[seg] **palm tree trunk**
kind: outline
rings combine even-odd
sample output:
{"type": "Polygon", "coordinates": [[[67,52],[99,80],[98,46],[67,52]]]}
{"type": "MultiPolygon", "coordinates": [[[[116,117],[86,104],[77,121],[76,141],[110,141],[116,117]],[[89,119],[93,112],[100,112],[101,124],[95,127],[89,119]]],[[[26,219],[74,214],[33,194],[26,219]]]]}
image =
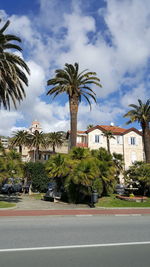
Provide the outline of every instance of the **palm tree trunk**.
{"type": "Polygon", "coordinates": [[[148,123],[146,124],[142,124],[143,137],[143,141],[145,156],[146,163],[150,163],[150,131],[148,123]]]}
{"type": "Polygon", "coordinates": [[[53,144],[52,148],[53,146],[53,152],[55,155],[55,145],[53,144]]]}
{"type": "Polygon", "coordinates": [[[72,98],[71,96],[69,100],[70,108],[70,126],[71,130],[70,135],[70,141],[71,143],[70,148],[74,147],[76,146],[77,132],[77,119],[78,107],[78,103],[79,101],[77,96],[72,96],[72,98]]]}
{"type": "Polygon", "coordinates": [[[110,155],[110,144],[108,136],[107,138],[107,150],[110,155]]]}
{"type": "Polygon", "coordinates": [[[22,156],[22,147],[23,146],[19,145],[19,152],[22,156]]]}

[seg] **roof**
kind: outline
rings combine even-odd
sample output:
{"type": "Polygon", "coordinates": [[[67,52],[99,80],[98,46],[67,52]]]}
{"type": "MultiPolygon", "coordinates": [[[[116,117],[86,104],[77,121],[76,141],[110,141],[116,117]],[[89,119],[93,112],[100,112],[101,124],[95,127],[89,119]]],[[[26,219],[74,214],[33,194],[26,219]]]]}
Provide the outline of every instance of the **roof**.
{"type": "MultiPolygon", "coordinates": [[[[110,131],[115,135],[124,135],[132,131],[133,131],[142,136],[142,133],[135,128],[131,128],[127,129],[116,126],[106,125],[97,125],[93,127],[92,127],[85,131],[77,131],[77,134],[89,134],[87,133],[94,131],[92,130],[98,129],[104,132],[106,131],[110,131]]],[[[67,133],[67,137],[70,133],[70,132],[69,130],[67,133]]]]}
{"type": "Polygon", "coordinates": [[[142,135],[142,133],[135,128],[131,128],[127,129],[116,126],[106,125],[98,125],[96,126],[91,128],[86,131],[88,133],[96,129],[98,129],[102,131],[110,131],[115,135],[123,135],[128,133],[132,131],[136,132],[137,134],[142,135]]]}

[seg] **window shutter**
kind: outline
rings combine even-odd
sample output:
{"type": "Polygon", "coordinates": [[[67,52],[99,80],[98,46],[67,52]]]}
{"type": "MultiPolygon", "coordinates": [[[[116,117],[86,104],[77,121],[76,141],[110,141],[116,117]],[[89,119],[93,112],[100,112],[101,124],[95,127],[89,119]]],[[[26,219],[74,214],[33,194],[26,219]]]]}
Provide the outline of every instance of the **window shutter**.
{"type": "Polygon", "coordinates": [[[138,147],[139,143],[138,141],[139,141],[137,136],[136,138],[135,136],[135,143],[138,147]]]}
{"type": "Polygon", "coordinates": [[[128,140],[128,144],[131,145],[131,137],[129,137],[128,140]]]}
{"type": "Polygon", "coordinates": [[[123,137],[121,135],[119,139],[121,140],[119,140],[119,144],[121,144],[122,146],[123,142],[123,137]]]}

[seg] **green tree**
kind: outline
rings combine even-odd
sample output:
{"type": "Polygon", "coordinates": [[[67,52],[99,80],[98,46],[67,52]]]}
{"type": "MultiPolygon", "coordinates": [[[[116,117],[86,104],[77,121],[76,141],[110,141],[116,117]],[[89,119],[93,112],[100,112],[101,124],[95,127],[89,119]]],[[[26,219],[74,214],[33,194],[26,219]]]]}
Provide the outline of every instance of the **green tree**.
{"type": "Polygon", "coordinates": [[[22,51],[21,47],[17,44],[14,44],[14,41],[21,43],[21,39],[18,37],[14,35],[9,34],[5,34],[5,31],[8,27],[10,23],[8,20],[0,30],[0,78],[1,76],[0,83],[0,107],[2,104],[5,109],[10,109],[11,101],[15,107],[16,109],[16,102],[20,102],[25,97],[25,93],[23,85],[29,86],[28,85],[28,81],[27,77],[25,73],[26,71],[29,75],[29,69],[26,63],[17,55],[12,53],[12,49],[18,51],[22,51]]]}
{"type": "Polygon", "coordinates": [[[114,135],[113,135],[112,131],[105,131],[103,134],[104,137],[106,137],[107,143],[107,150],[110,154],[110,139],[115,139],[114,135]]]}
{"type": "Polygon", "coordinates": [[[39,159],[39,151],[40,147],[46,148],[47,147],[46,138],[45,134],[42,132],[37,131],[39,130],[35,130],[34,132],[30,134],[28,143],[30,148],[34,148],[33,149],[35,148],[34,155],[34,161],[36,161],[36,159],[39,159]]]}
{"type": "Polygon", "coordinates": [[[67,163],[66,159],[64,155],[56,154],[57,155],[53,155],[46,163],[46,169],[48,173],[49,178],[55,180],[57,185],[58,191],[64,183],[64,179],[65,179],[68,174],[69,176],[70,169],[67,163]]]}
{"type": "Polygon", "coordinates": [[[29,181],[32,183],[32,190],[35,191],[42,192],[46,192],[48,184],[49,179],[47,175],[47,173],[45,169],[45,165],[43,163],[39,162],[28,162],[30,163],[26,163],[24,167],[24,175],[27,179],[29,181]]]}
{"type": "Polygon", "coordinates": [[[73,201],[77,202],[82,201],[86,196],[90,196],[94,188],[95,189],[96,189],[99,194],[101,194],[103,189],[102,181],[99,178],[99,169],[97,165],[97,160],[94,158],[90,158],[88,159],[84,159],[80,161],[79,162],[67,178],[65,182],[65,187],[68,192],[69,196],[69,198],[73,201]]]}
{"type": "Polygon", "coordinates": [[[23,177],[23,164],[21,160],[21,155],[17,152],[15,150],[11,150],[6,153],[4,158],[5,162],[6,170],[5,169],[6,174],[6,178],[12,177],[15,178],[19,177],[23,177]]]}
{"type": "Polygon", "coordinates": [[[124,117],[128,117],[131,119],[126,123],[129,124],[137,121],[141,126],[143,135],[143,139],[144,149],[146,161],[148,163],[150,163],[150,131],[149,127],[150,117],[150,99],[145,102],[147,103],[143,103],[139,98],[138,100],[138,104],[140,105],[131,104],[128,106],[134,108],[130,110],[124,115],[124,117]]]}
{"type": "Polygon", "coordinates": [[[13,133],[13,138],[11,140],[11,144],[13,147],[18,146],[19,146],[19,153],[22,154],[22,146],[25,145],[23,146],[28,146],[29,144],[30,136],[28,132],[24,130],[19,130],[13,133]]]}
{"type": "Polygon", "coordinates": [[[71,151],[70,152],[70,157],[73,159],[80,160],[86,158],[90,155],[89,149],[81,148],[83,147],[73,147],[71,151]]]}
{"type": "Polygon", "coordinates": [[[91,101],[90,103],[89,97],[90,97],[96,102],[95,94],[94,91],[89,86],[93,84],[98,86],[101,87],[100,80],[96,77],[96,73],[94,72],[87,72],[87,70],[85,70],[80,73],[79,72],[79,67],[78,63],[73,64],[75,65],[69,64],[65,64],[65,68],[63,69],[59,69],[55,71],[56,74],[54,78],[48,80],[47,85],[49,85],[53,87],[48,91],[47,95],[54,95],[54,98],[58,95],[62,93],[66,93],[67,94],[69,99],[70,115],[71,133],[70,131],[71,148],[75,146],[76,146],[77,126],[77,116],[79,103],[80,101],[83,96],[91,107],[91,101]]]}
{"type": "Polygon", "coordinates": [[[115,168],[112,156],[106,149],[102,148],[98,149],[100,150],[93,150],[91,151],[92,155],[98,159],[98,166],[100,174],[99,176],[102,181],[103,185],[103,195],[108,195],[112,193],[113,193],[114,189],[115,186],[117,181],[116,178],[115,174],[116,172],[116,168],[115,168]]]}
{"type": "Polygon", "coordinates": [[[48,145],[52,146],[53,152],[54,153],[55,153],[56,147],[61,147],[63,143],[63,137],[61,133],[59,132],[50,132],[52,133],[48,133],[46,136],[46,140],[47,144],[48,145]]]}
{"type": "Polygon", "coordinates": [[[94,127],[94,125],[93,124],[89,124],[87,127],[87,130],[94,127]]]}
{"type": "Polygon", "coordinates": [[[137,187],[137,182],[141,183],[138,185],[140,192],[140,194],[144,195],[149,194],[150,194],[150,164],[149,164],[142,162],[135,162],[125,173],[126,183],[129,184],[130,184],[131,181],[133,185],[135,182],[135,187],[137,187]]]}

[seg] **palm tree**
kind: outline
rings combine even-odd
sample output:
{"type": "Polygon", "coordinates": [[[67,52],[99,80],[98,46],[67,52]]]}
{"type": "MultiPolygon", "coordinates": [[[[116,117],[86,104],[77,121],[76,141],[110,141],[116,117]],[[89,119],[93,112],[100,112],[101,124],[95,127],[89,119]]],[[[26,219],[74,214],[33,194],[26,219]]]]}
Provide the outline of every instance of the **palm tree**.
{"type": "Polygon", "coordinates": [[[89,149],[87,149],[80,147],[74,147],[70,152],[71,158],[76,160],[80,160],[86,158],[90,155],[89,149]]]}
{"type": "Polygon", "coordinates": [[[150,163],[150,131],[149,127],[150,117],[150,99],[147,100],[146,103],[143,103],[139,98],[138,101],[139,105],[131,104],[128,106],[134,108],[130,110],[124,115],[124,117],[128,117],[131,119],[125,124],[129,124],[137,121],[141,125],[143,136],[143,142],[144,146],[145,158],[147,163],[150,163]]]}
{"type": "Polygon", "coordinates": [[[94,125],[93,124],[89,124],[88,126],[87,124],[87,130],[94,127],[94,125]]]}
{"type": "Polygon", "coordinates": [[[79,72],[79,67],[78,63],[73,64],[75,65],[65,63],[65,69],[58,69],[54,72],[56,73],[55,77],[47,81],[47,85],[49,85],[53,87],[48,91],[47,95],[54,95],[54,98],[58,95],[62,93],[66,93],[68,95],[69,101],[70,110],[70,114],[71,122],[70,120],[71,128],[70,138],[71,142],[71,148],[75,146],[76,146],[77,124],[77,117],[79,102],[81,101],[81,97],[84,97],[90,106],[91,108],[91,103],[89,99],[90,96],[96,103],[96,97],[95,99],[96,94],[94,92],[90,87],[90,85],[94,84],[100,87],[101,87],[100,80],[100,79],[96,77],[96,73],[94,72],[87,72],[87,70],[85,70],[80,73],[79,72]]]}
{"type": "Polygon", "coordinates": [[[30,136],[28,132],[24,130],[19,130],[13,133],[13,138],[11,140],[11,144],[14,148],[14,146],[19,146],[19,153],[22,154],[22,147],[23,145],[27,145],[28,147],[30,136]]]}
{"type": "Polygon", "coordinates": [[[47,135],[47,144],[51,146],[52,146],[53,150],[53,153],[55,153],[55,150],[56,146],[58,147],[62,146],[63,142],[63,137],[61,133],[59,132],[52,132],[48,134],[47,135]]]}
{"type": "Polygon", "coordinates": [[[110,154],[110,139],[115,139],[115,137],[114,137],[112,132],[108,130],[109,131],[105,131],[103,134],[104,137],[105,135],[107,142],[107,150],[110,154]]]}
{"type": "Polygon", "coordinates": [[[37,131],[39,130],[35,130],[31,135],[30,133],[28,145],[31,149],[31,147],[35,148],[34,155],[34,162],[37,159],[39,159],[39,150],[40,146],[46,148],[47,145],[46,142],[45,134],[42,132],[37,131]]]}
{"type": "Polygon", "coordinates": [[[10,109],[11,101],[15,107],[16,109],[16,102],[20,102],[25,96],[25,92],[23,86],[23,84],[27,86],[28,86],[28,80],[26,75],[24,71],[25,71],[29,74],[30,73],[29,69],[27,65],[22,58],[17,55],[12,53],[11,50],[14,49],[12,50],[22,51],[21,47],[18,45],[13,43],[14,41],[18,42],[22,42],[20,38],[14,35],[4,33],[5,31],[8,27],[10,23],[8,20],[0,30],[0,107],[2,104],[5,109],[10,109]]]}
{"type": "Polygon", "coordinates": [[[116,169],[116,180],[117,178],[119,183],[120,182],[120,178],[119,180],[121,174],[123,173],[124,167],[124,162],[123,155],[121,154],[115,153],[114,151],[113,155],[113,159],[114,165],[116,169]]]}

